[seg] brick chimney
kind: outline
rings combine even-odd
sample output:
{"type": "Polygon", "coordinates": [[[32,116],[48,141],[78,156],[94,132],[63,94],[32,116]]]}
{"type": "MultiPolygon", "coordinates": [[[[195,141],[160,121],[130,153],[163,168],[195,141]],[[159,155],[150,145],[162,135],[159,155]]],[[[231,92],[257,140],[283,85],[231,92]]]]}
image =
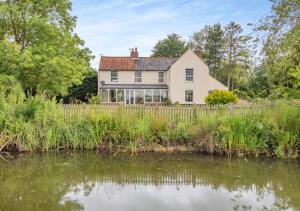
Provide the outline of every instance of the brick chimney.
{"type": "Polygon", "coordinates": [[[132,58],[136,58],[137,60],[138,56],[138,52],[137,47],[133,48],[132,48],[130,53],[130,57],[132,58]]]}

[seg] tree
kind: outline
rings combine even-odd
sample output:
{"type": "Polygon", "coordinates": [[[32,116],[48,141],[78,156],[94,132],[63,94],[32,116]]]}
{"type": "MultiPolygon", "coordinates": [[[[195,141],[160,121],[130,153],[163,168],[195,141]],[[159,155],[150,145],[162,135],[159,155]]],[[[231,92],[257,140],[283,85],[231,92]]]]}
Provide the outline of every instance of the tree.
{"type": "Polygon", "coordinates": [[[271,96],[275,98],[285,97],[288,98],[300,98],[300,22],[300,0],[272,0],[272,13],[260,21],[259,25],[256,27],[256,31],[263,32],[263,52],[265,57],[263,62],[266,67],[266,70],[268,74],[268,78],[271,88],[271,96]]]}
{"type": "Polygon", "coordinates": [[[205,25],[202,29],[198,31],[193,33],[189,38],[189,40],[187,44],[188,48],[189,48],[199,55],[199,56],[203,58],[204,54],[206,38],[207,38],[207,31],[209,26],[207,25],[205,25]]]}
{"type": "Polygon", "coordinates": [[[204,53],[206,60],[207,63],[210,69],[210,73],[216,78],[219,78],[221,69],[222,61],[224,57],[224,33],[220,24],[218,23],[219,24],[215,24],[207,29],[207,36],[206,41],[204,46],[205,50],[204,53]]]}
{"type": "Polygon", "coordinates": [[[203,58],[207,65],[209,66],[210,74],[214,76],[215,78],[219,78],[221,69],[222,69],[222,61],[224,57],[224,32],[223,32],[221,24],[218,23],[211,26],[207,25],[201,30],[199,32],[195,32],[190,38],[189,43],[188,41],[188,46],[203,58]]]}
{"type": "Polygon", "coordinates": [[[166,36],[168,37],[164,39],[157,42],[157,43],[152,50],[152,57],[180,57],[187,49],[186,42],[183,40],[182,39],[180,35],[173,33],[166,36]]]}
{"type": "Polygon", "coordinates": [[[249,59],[249,50],[247,44],[247,43],[251,38],[248,36],[242,34],[243,31],[241,26],[240,25],[235,23],[236,22],[232,22],[225,26],[225,44],[226,42],[225,49],[225,65],[227,80],[227,87],[231,90],[235,89],[234,88],[234,80],[238,75],[238,77],[245,73],[247,71],[249,59]]]}
{"type": "Polygon", "coordinates": [[[239,86],[233,91],[241,97],[246,99],[261,98],[265,98],[269,96],[270,94],[270,86],[265,68],[263,65],[258,65],[260,66],[255,67],[246,78],[246,80],[242,81],[243,82],[239,84],[239,86]]]}
{"type": "Polygon", "coordinates": [[[84,47],[84,42],[73,32],[76,22],[76,18],[70,15],[71,7],[71,2],[67,0],[40,1],[34,0],[20,1],[14,0],[5,0],[0,2],[0,67],[1,73],[15,76],[21,83],[24,89],[34,91],[42,91],[52,95],[66,95],[69,87],[81,83],[86,73],[92,71],[89,62],[92,57],[90,51],[84,47]]]}
{"type": "Polygon", "coordinates": [[[69,94],[63,98],[64,103],[70,103],[75,100],[77,100],[83,102],[88,102],[89,98],[97,95],[97,85],[98,83],[97,74],[98,73],[94,72],[85,77],[82,84],[74,86],[69,89],[69,94]]]}

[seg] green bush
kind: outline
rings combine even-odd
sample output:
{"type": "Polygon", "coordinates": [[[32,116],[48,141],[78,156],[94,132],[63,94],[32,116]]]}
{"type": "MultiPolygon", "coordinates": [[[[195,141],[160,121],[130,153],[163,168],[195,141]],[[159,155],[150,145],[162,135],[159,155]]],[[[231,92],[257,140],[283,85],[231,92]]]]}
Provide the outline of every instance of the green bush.
{"type": "Polygon", "coordinates": [[[100,104],[100,96],[96,95],[97,96],[91,96],[88,100],[88,104],[100,104]]]}
{"type": "Polygon", "coordinates": [[[232,92],[223,90],[215,90],[209,94],[205,99],[206,104],[213,105],[224,104],[233,103],[237,103],[238,97],[237,99],[237,95],[232,92]]]}

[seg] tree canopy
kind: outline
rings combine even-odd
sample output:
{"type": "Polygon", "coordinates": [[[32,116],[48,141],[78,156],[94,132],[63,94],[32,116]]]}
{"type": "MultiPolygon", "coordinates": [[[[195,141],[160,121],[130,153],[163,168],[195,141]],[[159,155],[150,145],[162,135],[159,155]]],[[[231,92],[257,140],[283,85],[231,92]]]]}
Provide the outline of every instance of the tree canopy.
{"type": "Polygon", "coordinates": [[[224,35],[224,31],[222,28],[221,24],[217,23],[218,24],[210,25],[205,25],[200,31],[196,32],[195,31],[191,37],[190,35],[190,39],[188,43],[188,47],[192,49],[201,57],[205,60],[207,65],[209,66],[210,74],[214,76],[215,78],[219,78],[222,64],[222,60],[224,59],[225,41],[224,35]]]}
{"type": "Polygon", "coordinates": [[[14,76],[15,78],[19,80],[25,90],[30,90],[33,92],[40,91],[45,92],[51,95],[64,95],[68,93],[68,88],[82,82],[84,75],[92,70],[89,63],[92,57],[90,50],[84,47],[84,42],[73,31],[76,24],[76,18],[70,14],[71,8],[71,2],[68,0],[55,0],[47,1],[29,0],[25,1],[9,0],[0,1],[0,73],[14,76]]]}
{"type": "Polygon", "coordinates": [[[186,42],[182,39],[180,35],[173,33],[166,36],[168,37],[164,39],[159,41],[158,42],[153,48],[152,52],[152,56],[155,57],[178,57],[182,55],[187,49],[186,42]]]}
{"type": "Polygon", "coordinates": [[[256,29],[264,34],[263,45],[264,60],[263,62],[267,72],[271,87],[271,95],[275,98],[283,97],[292,98],[300,98],[300,0],[272,0],[273,3],[272,8],[272,13],[265,18],[261,20],[256,29]]]}
{"type": "Polygon", "coordinates": [[[64,95],[63,101],[66,103],[70,103],[76,101],[85,102],[87,103],[90,98],[97,95],[98,84],[98,80],[96,72],[93,72],[85,77],[82,84],[74,86],[69,89],[69,94],[65,96],[64,95]]]}

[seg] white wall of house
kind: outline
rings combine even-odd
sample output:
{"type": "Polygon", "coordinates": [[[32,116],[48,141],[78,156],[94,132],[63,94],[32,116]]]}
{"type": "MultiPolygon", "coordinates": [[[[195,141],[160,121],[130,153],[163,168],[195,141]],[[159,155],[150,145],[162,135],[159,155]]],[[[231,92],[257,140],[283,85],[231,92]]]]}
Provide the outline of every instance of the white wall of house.
{"type": "Polygon", "coordinates": [[[159,81],[158,71],[142,71],[142,82],[135,82],[135,71],[118,71],[118,82],[111,82],[111,72],[109,71],[99,71],[99,81],[105,81],[106,84],[166,84],[166,71],[164,71],[164,81],[165,82],[161,83],[159,81]]]}
{"type": "Polygon", "coordinates": [[[223,90],[228,90],[228,88],[213,77],[209,75],[209,71],[208,67],[201,58],[196,55],[192,50],[188,50],[172,65],[168,71],[164,71],[164,82],[159,82],[159,71],[142,71],[142,82],[135,82],[135,71],[118,71],[118,82],[111,82],[111,71],[98,71],[99,82],[105,81],[105,84],[167,84],[169,88],[168,92],[169,98],[173,103],[178,102],[182,104],[205,104],[205,97],[210,93],[208,92],[216,89],[223,90]],[[186,81],[186,69],[193,69],[193,81],[186,81]],[[193,102],[186,102],[186,91],[191,91],[189,90],[193,91],[193,102]]]}
{"type": "Polygon", "coordinates": [[[204,63],[202,59],[197,56],[193,51],[189,50],[183,54],[170,68],[168,77],[171,79],[168,81],[169,91],[169,97],[172,102],[178,102],[184,104],[205,104],[205,98],[208,94],[210,90],[218,89],[227,90],[227,87],[222,84],[218,81],[209,75],[209,71],[208,66],[204,63]],[[186,72],[185,69],[193,69],[194,75],[194,81],[187,81],[185,76],[186,72]],[[188,89],[193,91],[193,102],[186,102],[185,97],[185,93],[188,89]]]}

